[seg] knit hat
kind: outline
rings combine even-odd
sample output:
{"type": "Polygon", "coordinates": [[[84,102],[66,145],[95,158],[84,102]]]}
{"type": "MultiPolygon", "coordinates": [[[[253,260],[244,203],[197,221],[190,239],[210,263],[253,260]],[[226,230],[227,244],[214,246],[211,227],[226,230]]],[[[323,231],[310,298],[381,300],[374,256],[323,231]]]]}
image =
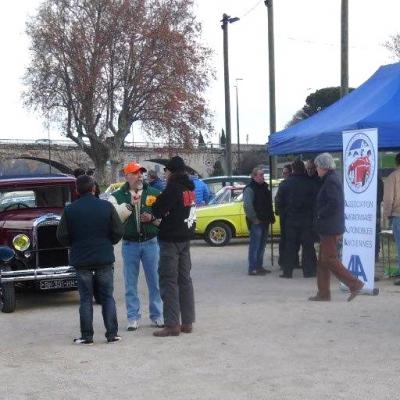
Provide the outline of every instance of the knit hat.
{"type": "Polygon", "coordinates": [[[184,171],[185,169],[185,165],[184,161],[181,157],[177,156],[175,156],[171,158],[166,165],[165,168],[166,169],[172,172],[184,171]]]}

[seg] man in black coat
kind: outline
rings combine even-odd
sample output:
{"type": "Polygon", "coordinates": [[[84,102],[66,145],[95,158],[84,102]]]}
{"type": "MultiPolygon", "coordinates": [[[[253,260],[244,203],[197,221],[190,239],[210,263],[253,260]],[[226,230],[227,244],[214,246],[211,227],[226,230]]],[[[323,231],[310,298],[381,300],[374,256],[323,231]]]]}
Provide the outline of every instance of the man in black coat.
{"type": "Polygon", "coordinates": [[[195,223],[195,186],[186,173],[184,160],[179,155],[170,159],[165,168],[165,174],[167,181],[167,186],[152,206],[153,218],[146,215],[142,217],[150,220],[154,218],[161,219],[158,236],[160,248],[159,275],[161,296],[163,301],[163,309],[165,328],[152,333],[155,337],[177,336],[181,333],[191,333],[195,319],[194,291],[191,276],[190,240],[194,237],[195,223]]]}
{"type": "Polygon", "coordinates": [[[263,267],[263,261],[266,244],[267,243],[268,229],[270,224],[275,222],[275,218],[272,206],[271,193],[267,185],[264,180],[264,172],[261,166],[253,169],[251,176],[251,182],[245,187],[243,196],[244,208],[246,219],[250,233],[250,240],[248,258],[248,272],[249,276],[264,275],[271,272],[263,267]]]}
{"type": "Polygon", "coordinates": [[[285,239],[285,244],[283,262],[283,274],[279,277],[286,278],[292,278],[293,270],[297,265],[300,246],[302,246],[302,265],[304,277],[314,277],[316,274],[316,257],[314,245],[313,222],[314,210],[314,205],[317,192],[317,185],[307,176],[304,164],[301,160],[295,160],[292,165],[293,171],[290,177],[280,184],[279,195],[276,199],[276,206],[279,210],[280,214],[285,217],[284,233],[285,239]]]}
{"type": "Polygon", "coordinates": [[[322,184],[317,196],[316,205],[316,213],[315,229],[320,238],[320,252],[317,267],[317,279],[318,293],[314,296],[308,299],[312,301],[330,301],[330,274],[333,273],[337,279],[346,285],[350,291],[349,301],[353,300],[363,287],[364,283],[351,274],[343,265],[338,258],[337,250],[337,246],[340,239],[345,230],[344,203],[344,195],[342,185],[335,171],[335,163],[332,157],[329,153],[323,153],[316,157],[315,162],[319,177],[322,178],[322,184]]]}
{"type": "MultiPolygon", "coordinates": [[[[285,262],[284,258],[285,252],[285,235],[286,231],[285,226],[285,214],[279,209],[280,203],[281,188],[282,184],[286,181],[286,179],[290,177],[292,173],[292,164],[286,164],[282,170],[282,177],[283,181],[279,185],[278,190],[275,197],[275,214],[279,216],[280,231],[279,246],[279,254],[278,263],[282,270],[285,262]]],[[[297,259],[296,266],[300,263],[297,259]]]]}
{"type": "Polygon", "coordinates": [[[102,307],[103,318],[106,329],[106,338],[108,343],[116,342],[121,339],[118,335],[118,326],[115,302],[113,296],[113,265],[115,261],[113,245],[119,241],[123,234],[123,227],[117,214],[112,204],[104,200],[100,200],[94,196],[95,188],[94,180],[90,176],[82,175],[77,178],[77,188],[80,198],[66,207],[60,221],[57,231],[57,238],[62,245],[71,246],[70,257],[70,264],[77,270],[78,288],[80,296],[80,319],[81,337],[73,340],[75,344],[93,345],[93,306],[92,301],[94,289],[96,287],[97,297],[102,307]]]}

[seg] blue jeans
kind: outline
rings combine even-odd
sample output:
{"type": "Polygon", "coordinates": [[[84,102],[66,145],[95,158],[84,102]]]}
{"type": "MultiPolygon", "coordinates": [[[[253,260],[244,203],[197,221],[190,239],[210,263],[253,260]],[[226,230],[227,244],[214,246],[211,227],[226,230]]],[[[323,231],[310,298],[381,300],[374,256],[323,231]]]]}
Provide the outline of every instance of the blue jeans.
{"type": "Polygon", "coordinates": [[[96,288],[97,296],[102,308],[103,319],[106,330],[106,338],[112,338],[118,334],[118,326],[116,308],[115,302],[113,296],[113,291],[114,287],[113,282],[113,264],[99,268],[87,269],[77,269],[77,273],[78,289],[80,297],[80,309],[79,307],[80,319],[81,337],[84,339],[93,339],[93,293],[94,287],[96,288]]]}
{"type": "Polygon", "coordinates": [[[392,228],[396,244],[398,256],[398,260],[399,270],[400,272],[400,217],[393,217],[392,220],[392,228]]]}
{"type": "Polygon", "coordinates": [[[249,272],[254,271],[263,266],[263,261],[266,244],[267,243],[268,227],[269,225],[264,223],[256,224],[251,223],[250,228],[250,240],[248,256],[249,268],[249,272]]]}
{"type": "Polygon", "coordinates": [[[144,242],[136,242],[124,240],[122,244],[122,253],[124,266],[125,297],[128,321],[139,320],[141,316],[140,311],[140,302],[137,289],[138,283],[140,261],[142,262],[149,293],[149,307],[150,319],[153,321],[162,317],[162,301],[160,296],[158,268],[159,258],[159,245],[156,237],[144,242]]]}

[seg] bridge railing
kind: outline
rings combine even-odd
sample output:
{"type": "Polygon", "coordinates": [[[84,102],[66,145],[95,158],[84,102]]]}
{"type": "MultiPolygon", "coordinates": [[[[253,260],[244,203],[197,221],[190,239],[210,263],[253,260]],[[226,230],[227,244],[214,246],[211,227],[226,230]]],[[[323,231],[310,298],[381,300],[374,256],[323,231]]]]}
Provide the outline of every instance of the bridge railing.
{"type": "MultiPolygon", "coordinates": [[[[77,144],[73,141],[69,139],[56,139],[58,140],[40,139],[35,140],[33,139],[0,139],[0,144],[11,145],[37,145],[44,146],[53,145],[62,146],[77,147],[77,144]]],[[[144,142],[139,142],[125,141],[124,145],[127,148],[168,148],[179,149],[180,147],[176,145],[170,145],[164,142],[152,142],[148,141],[144,142]]],[[[195,148],[214,149],[221,149],[225,148],[218,143],[209,142],[195,147],[195,148]]]]}

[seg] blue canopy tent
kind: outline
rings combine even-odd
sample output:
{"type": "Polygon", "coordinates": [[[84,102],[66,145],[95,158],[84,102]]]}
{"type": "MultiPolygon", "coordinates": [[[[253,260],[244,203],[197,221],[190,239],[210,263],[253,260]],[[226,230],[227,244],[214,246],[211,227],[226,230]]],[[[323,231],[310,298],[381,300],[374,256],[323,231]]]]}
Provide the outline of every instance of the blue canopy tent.
{"type": "Polygon", "coordinates": [[[294,154],[312,152],[320,152],[324,151],[331,152],[342,150],[342,131],[349,130],[371,128],[378,128],[378,146],[380,150],[400,148],[400,62],[380,67],[364,84],[326,109],[295,125],[279,132],[269,135],[268,154],[273,155],[294,154]]]}

